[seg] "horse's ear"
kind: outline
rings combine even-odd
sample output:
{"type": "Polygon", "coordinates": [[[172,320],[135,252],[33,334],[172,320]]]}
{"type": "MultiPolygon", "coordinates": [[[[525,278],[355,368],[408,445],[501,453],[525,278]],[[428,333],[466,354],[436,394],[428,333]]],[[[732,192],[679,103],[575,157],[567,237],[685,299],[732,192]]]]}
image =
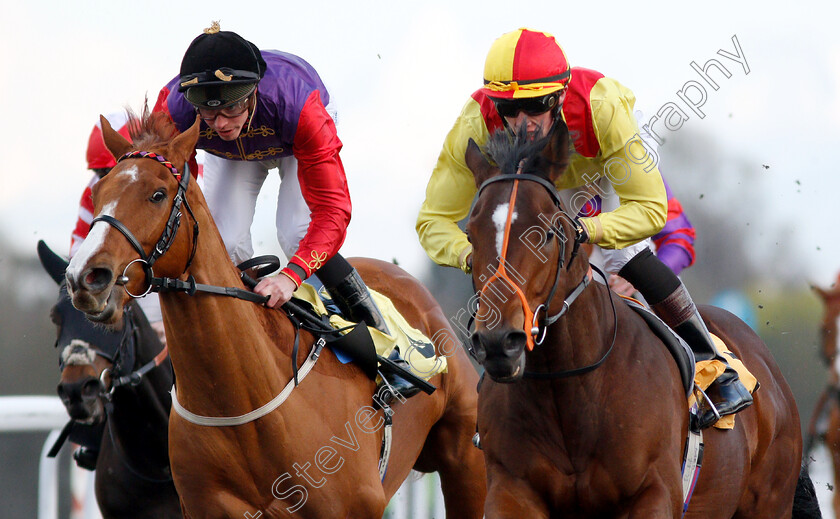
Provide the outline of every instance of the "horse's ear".
{"type": "Polygon", "coordinates": [[[112,128],[108,120],[102,115],[100,115],[100,122],[102,129],[102,136],[104,144],[109,151],[116,159],[123,156],[132,149],[132,144],[124,137],[112,128]]]}
{"type": "Polygon", "coordinates": [[[549,142],[543,153],[545,157],[549,159],[550,163],[549,172],[549,178],[553,183],[568,168],[570,155],[570,149],[569,145],[570,141],[568,128],[565,122],[560,117],[556,123],[549,142]]]}
{"type": "Polygon", "coordinates": [[[819,286],[815,284],[811,284],[811,287],[823,301],[826,304],[832,303],[836,303],[840,298],[840,286],[835,283],[830,288],[826,289],[819,286]]]}
{"type": "Polygon", "coordinates": [[[65,278],[65,272],[69,262],[50,249],[43,240],[39,240],[37,247],[38,255],[42,265],[47,272],[54,281],[59,285],[65,278]]]}
{"type": "Polygon", "coordinates": [[[477,188],[481,186],[483,182],[492,176],[494,168],[486,159],[475,141],[470,137],[465,154],[465,160],[467,165],[472,172],[474,176],[477,188]]]}
{"type": "Polygon", "coordinates": [[[171,154],[176,164],[184,164],[194,153],[200,130],[200,117],[197,113],[195,123],[189,129],[175,137],[170,145],[171,154]]]}

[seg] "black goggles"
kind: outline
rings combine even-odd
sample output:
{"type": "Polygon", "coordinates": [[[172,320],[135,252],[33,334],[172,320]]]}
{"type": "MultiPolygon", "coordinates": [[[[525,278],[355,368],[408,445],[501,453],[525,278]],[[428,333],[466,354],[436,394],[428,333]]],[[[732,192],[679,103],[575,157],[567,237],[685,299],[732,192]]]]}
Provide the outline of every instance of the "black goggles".
{"type": "Polygon", "coordinates": [[[535,116],[540,115],[553,109],[557,105],[558,95],[554,93],[545,96],[533,98],[509,99],[493,99],[497,111],[501,117],[515,118],[520,112],[524,112],[528,115],[535,116]]]}

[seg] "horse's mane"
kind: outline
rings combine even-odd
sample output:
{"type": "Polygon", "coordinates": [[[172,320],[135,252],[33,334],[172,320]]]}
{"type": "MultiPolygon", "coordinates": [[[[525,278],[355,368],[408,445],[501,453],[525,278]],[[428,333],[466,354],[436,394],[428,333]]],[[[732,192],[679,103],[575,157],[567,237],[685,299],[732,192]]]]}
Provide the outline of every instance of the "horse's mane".
{"type": "Polygon", "coordinates": [[[484,151],[499,167],[501,174],[514,174],[518,172],[547,177],[549,173],[550,168],[564,166],[564,162],[553,161],[543,151],[549,143],[556,131],[568,131],[563,121],[558,121],[551,129],[545,137],[534,139],[522,126],[514,135],[504,129],[500,129],[493,133],[484,147],[484,151]]]}
{"type": "Polygon", "coordinates": [[[149,109],[148,100],[144,105],[141,115],[138,116],[131,108],[126,108],[126,112],[128,116],[128,122],[129,132],[134,149],[139,150],[149,150],[166,144],[179,133],[176,127],[168,115],[163,112],[153,112],[149,109]]]}

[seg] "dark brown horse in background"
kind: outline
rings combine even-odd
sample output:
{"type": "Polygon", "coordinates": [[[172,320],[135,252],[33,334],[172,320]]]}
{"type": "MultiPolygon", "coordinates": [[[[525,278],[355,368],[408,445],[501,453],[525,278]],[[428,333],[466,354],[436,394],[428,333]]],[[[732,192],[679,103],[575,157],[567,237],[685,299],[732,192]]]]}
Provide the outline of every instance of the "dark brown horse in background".
{"type": "MultiPolygon", "coordinates": [[[[378,465],[383,436],[382,413],[370,407],[375,385],[357,366],[341,364],[329,349],[324,349],[318,363],[282,405],[258,419],[240,425],[215,427],[196,424],[173,412],[170,421],[170,457],[172,472],[186,517],[223,517],[380,518],[388,501],[411,470],[440,472],[447,517],[479,519],[483,513],[485,472],[481,454],[472,445],[476,416],[476,373],[465,354],[451,338],[456,337],[437,303],[420,283],[393,264],[364,258],[352,262],[370,287],[389,296],[408,322],[434,340],[439,355],[448,355],[448,372],[430,379],[438,389],[431,395],[422,394],[394,406],[394,439],[387,474],[380,480],[378,465]]],[[[238,271],[230,260],[199,188],[181,173],[198,140],[199,123],[176,138],[169,120],[145,113],[141,131],[130,144],[102,119],[104,140],[111,153],[124,159],[94,187],[95,224],[66,272],[74,305],[102,323],[118,322],[130,293],[143,293],[151,276],[244,289],[238,271]],[[138,257],[159,256],[151,269],[138,257]]],[[[177,381],[177,401],[190,412],[207,417],[236,417],[257,409],[278,396],[293,378],[293,351],[300,367],[308,360],[315,341],[311,333],[296,330],[286,313],[238,299],[198,291],[192,296],[174,290],[160,293],[169,350],[177,381]]]]}
{"type": "MultiPolygon", "coordinates": [[[[491,166],[472,142],[466,156],[479,190],[466,230],[473,245],[473,280],[479,296],[472,347],[487,373],[479,394],[479,431],[488,471],[487,519],[610,518],[649,519],[679,518],[682,513],[681,463],[690,420],[686,396],[674,359],[645,322],[602,283],[589,281],[592,274],[586,252],[576,246],[576,228],[553,185],[568,163],[568,130],[560,121],[542,154],[545,143],[521,138],[513,142],[503,133],[492,138],[488,152],[498,166],[491,166]],[[518,238],[528,234],[530,247],[518,238]],[[544,238],[535,246],[535,232],[544,238]]],[[[701,311],[711,331],[723,340],[762,383],[752,406],[737,415],[734,430],[704,430],[705,452],[698,483],[685,518],[790,519],[800,471],[802,442],[796,405],[790,390],[766,346],[747,325],[725,310],[705,306],[701,311]]],[[[803,503],[818,515],[815,496],[803,503]]],[[[803,471],[803,489],[811,482],[803,471]]]]}
{"type": "Polygon", "coordinates": [[[38,244],[39,258],[50,276],[59,284],[58,300],[49,313],[57,329],[56,347],[60,356],[61,376],[57,391],[71,418],[70,440],[82,444],[82,448],[74,454],[80,467],[95,469],[95,493],[99,510],[105,519],[173,519],[182,517],[178,498],[169,468],[168,451],[168,423],[171,400],[169,393],[173,383],[172,369],[161,342],[141,310],[135,304],[125,311],[123,318],[114,329],[95,324],[73,307],[64,283],[67,260],[52,252],[43,241],[38,244]]]}
{"type": "Polygon", "coordinates": [[[809,444],[820,434],[818,422],[824,418],[827,424],[824,434],[824,443],[831,456],[835,486],[835,490],[832,505],[835,517],[840,517],[840,492],[836,491],[837,482],[840,482],[840,370],[838,366],[838,318],[840,318],[840,277],[838,282],[826,289],[817,286],[813,286],[814,291],[818,294],[824,306],[823,318],[820,324],[820,347],[821,355],[828,369],[828,383],[819,398],[811,417],[808,428],[809,444]]]}

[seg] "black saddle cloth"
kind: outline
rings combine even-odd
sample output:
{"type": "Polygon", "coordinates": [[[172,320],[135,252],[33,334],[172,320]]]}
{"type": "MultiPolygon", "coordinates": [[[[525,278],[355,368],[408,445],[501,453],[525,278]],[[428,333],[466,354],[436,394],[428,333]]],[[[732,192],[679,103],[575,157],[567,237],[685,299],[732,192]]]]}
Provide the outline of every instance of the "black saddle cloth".
{"type": "Polygon", "coordinates": [[[686,395],[690,395],[693,388],[695,369],[695,359],[692,351],[682,338],[677,335],[674,331],[645,306],[634,300],[622,298],[628,306],[638,313],[643,318],[650,328],[663,342],[666,346],[677,364],[686,395]]]}

